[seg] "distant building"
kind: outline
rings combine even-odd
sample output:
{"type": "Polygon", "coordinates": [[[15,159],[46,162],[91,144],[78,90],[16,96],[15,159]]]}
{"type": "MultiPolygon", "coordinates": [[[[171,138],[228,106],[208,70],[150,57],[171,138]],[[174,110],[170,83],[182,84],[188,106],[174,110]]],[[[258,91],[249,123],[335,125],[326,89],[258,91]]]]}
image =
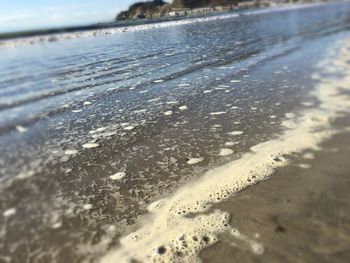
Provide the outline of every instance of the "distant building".
{"type": "Polygon", "coordinates": [[[206,8],[201,8],[193,9],[191,10],[191,14],[201,14],[214,12],[214,8],[210,7],[204,7],[206,8]]]}
{"type": "Polygon", "coordinates": [[[167,13],[170,14],[168,15],[172,17],[179,16],[184,16],[188,15],[188,11],[191,9],[187,8],[173,8],[171,12],[167,13]]]}
{"type": "Polygon", "coordinates": [[[214,11],[220,11],[218,12],[223,11],[227,10],[228,9],[224,6],[215,6],[214,9],[214,11]]]}
{"type": "Polygon", "coordinates": [[[238,7],[241,8],[249,8],[257,6],[259,6],[259,5],[258,1],[246,1],[238,3],[238,7]]]}

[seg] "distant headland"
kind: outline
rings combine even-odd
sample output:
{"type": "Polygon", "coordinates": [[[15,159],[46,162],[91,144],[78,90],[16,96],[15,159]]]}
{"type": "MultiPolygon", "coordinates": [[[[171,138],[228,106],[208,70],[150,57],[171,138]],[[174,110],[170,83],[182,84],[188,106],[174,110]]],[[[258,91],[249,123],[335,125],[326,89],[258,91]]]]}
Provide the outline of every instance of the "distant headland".
{"type": "Polygon", "coordinates": [[[207,14],[217,12],[227,11],[240,8],[258,7],[265,6],[269,6],[276,3],[289,3],[294,1],[282,1],[260,0],[185,0],[174,0],[169,3],[162,0],[153,0],[155,1],[138,2],[130,6],[128,10],[120,12],[116,17],[116,21],[140,19],[155,19],[197,15],[207,14]]]}

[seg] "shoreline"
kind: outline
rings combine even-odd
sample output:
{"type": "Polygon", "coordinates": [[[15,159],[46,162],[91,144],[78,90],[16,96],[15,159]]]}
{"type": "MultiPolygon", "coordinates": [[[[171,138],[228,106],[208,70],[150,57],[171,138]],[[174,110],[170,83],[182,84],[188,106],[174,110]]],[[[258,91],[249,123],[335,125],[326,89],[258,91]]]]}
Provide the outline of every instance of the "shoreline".
{"type": "Polygon", "coordinates": [[[0,48],[12,48],[22,46],[56,42],[59,41],[100,36],[107,35],[111,35],[120,33],[141,31],[145,30],[156,29],[173,26],[204,22],[234,18],[242,16],[259,14],[289,10],[303,8],[310,8],[312,7],[330,4],[342,4],[347,2],[319,2],[321,3],[288,4],[269,7],[265,7],[254,9],[238,9],[232,12],[223,12],[219,14],[214,13],[209,15],[197,17],[195,16],[184,17],[161,21],[155,20],[154,21],[150,20],[146,22],[142,22],[139,24],[123,26],[108,26],[111,28],[106,28],[102,27],[98,29],[79,30],[70,32],[56,32],[31,36],[23,36],[7,39],[0,39],[0,48]]]}
{"type": "MultiPolygon", "coordinates": [[[[320,145],[343,131],[333,127],[333,120],[343,117],[344,112],[348,112],[348,97],[340,93],[347,91],[348,75],[350,68],[345,59],[350,56],[348,41],[340,41],[328,51],[329,56],[318,64],[321,74],[312,76],[320,82],[311,93],[319,100],[320,105],[309,110],[298,113],[298,117],[286,120],[281,124],[286,128],[285,132],[278,137],[252,147],[250,151],[237,160],[209,171],[197,181],[182,187],[169,197],[156,201],[149,206],[150,214],[138,230],[120,239],[120,245],[113,250],[101,260],[105,263],[114,262],[117,258],[124,263],[130,260],[149,261],[157,260],[172,261],[193,261],[198,260],[199,252],[217,243],[222,235],[228,234],[240,240],[248,243],[255,254],[260,255],[264,253],[264,248],[258,243],[241,234],[239,229],[230,226],[230,213],[224,210],[214,209],[216,204],[221,203],[249,187],[267,179],[282,167],[288,167],[292,162],[288,156],[311,151],[321,150],[320,145]],[[338,72],[343,75],[341,79],[327,73],[338,72]],[[341,47],[341,51],[336,50],[341,47]]],[[[307,164],[303,164],[301,168],[308,168],[307,164]]]]}
{"type": "MultiPolygon", "coordinates": [[[[350,199],[350,181],[348,174],[350,167],[348,160],[350,153],[350,146],[343,143],[350,140],[350,132],[344,132],[336,135],[331,139],[321,144],[323,151],[308,151],[292,157],[293,163],[285,167],[279,168],[270,178],[244,190],[228,200],[222,203],[214,205],[213,209],[228,211],[231,215],[230,225],[240,230],[240,236],[223,235],[218,243],[201,251],[200,256],[203,262],[231,262],[237,260],[241,262],[250,262],[258,260],[260,262],[305,262],[348,262],[350,255],[348,248],[350,241],[350,204],[345,201],[350,199]],[[263,251],[259,254],[254,249],[254,245],[263,251]]],[[[350,118],[341,120],[342,124],[350,125],[350,118]]]]}
{"type": "MultiPolygon", "coordinates": [[[[5,87],[2,91],[14,104],[12,108],[2,112],[2,127],[11,124],[15,128],[1,137],[3,149],[0,187],[3,193],[0,197],[1,215],[1,259],[18,262],[30,255],[33,261],[50,261],[63,262],[86,261],[96,262],[110,252],[130,251],[130,257],[145,262],[149,260],[166,261],[171,258],[179,262],[208,259],[207,249],[232,239],[245,253],[253,253],[254,259],[267,254],[272,247],[266,246],[266,232],[250,231],[243,218],[239,226],[236,215],[246,203],[224,209],[222,202],[230,203],[231,197],[259,187],[277,172],[288,167],[301,168],[305,173],[310,170],[309,160],[322,150],[328,151],[323,142],[344,129],[334,125],[334,119],[345,114],[349,115],[349,97],[350,47],[348,25],[350,5],[331,5],[223,20],[110,36],[1,50],[4,56],[2,80],[5,87]],[[308,147],[315,150],[300,155],[306,160],[294,164],[297,153],[308,147]],[[137,246],[149,237],[150,243],[137,246]],[[17,112],[19,117],[11,118],[11,112],[17,112]],[[34,119],[30,124],[21,122],[34,119]],[[239,192],[255,183],[259,184],[239,192]]],[[[291,228],[277,221],[277,234],[289,233],[291,228]]],[[[247,213],[254,219],[261,215],[248,208],[247,213]]],[[[124,255],[111,262],[124,260],[124,255]]]]}

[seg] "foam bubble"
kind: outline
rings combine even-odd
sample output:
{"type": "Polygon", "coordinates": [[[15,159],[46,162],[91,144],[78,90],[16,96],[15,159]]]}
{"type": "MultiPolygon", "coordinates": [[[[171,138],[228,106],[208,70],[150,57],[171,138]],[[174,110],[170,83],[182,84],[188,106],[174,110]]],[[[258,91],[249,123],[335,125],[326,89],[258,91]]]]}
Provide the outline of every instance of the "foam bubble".
{"type": "Polygon", "coordinates": [[[82,145],[83,148],[87,148],[87,149],[99,147],[99,144],[97,143],[87,143],[82,145]]]}
{"type": "Polygon", "coordinates": [[[219,115],[226,114],[226,112],[224,111],[220,111],[218,112],[211,112],[210,115],[219,115]]]}
{"type": "Polygon", "coordinates": [[[305,101],[307,102],[302,102],[301,104],[307,107],[309,107],[314,106],[314,103],[313,102],[309,102],[305,101]]]}
{"type": "Polygon", "coordinates": [[[28,129],[25,127],[18,125],[17,127],[16,125],[16,130],[21,133],[23,133],[27,131],[28,129]]]}
{"type": "Polygon", "coordinates": [[[295,118],[295,114],[293,113],[287,113],[285,114],[286,118],[290,119],[295,118]]]}
{"type": "Polygon", "coordinates": [[[57,229],[61,227],[62,226],[62,222],[58,222],[52,225],[52,229],[57,229]]]}
{"type": "Polygon", "coordinates": [[[67,155],[74,155],[78,153],[78,151],[73,149],[71,150],[66,150],[65,153],[67,155]]]}
{"type": "Polygon", "coordinates": [[[125,177],[126,175],[126,173],[124,172],[120,172],[116,173],[110,176],[111,179],[114,180],[119,180],[125,177]]]}
{"type": "Polygon", "coordinates": [[[133,130],[135,127],[135,126],[130,125],[125,127],[122,129],[129,131],[133,130]]]}
{"type": "Polygon", "coordinates": [[[243,133],[243,131],[231,131],[233,132],[229,132],[228,134],[234,136],[242,135],[243,133]]]}
{"type": "Polygon", "coordinates": [[[84,204],[83,207],[84,210],[91,210],[93,207],[93,205],[91,204],[84,204]]]}
{"type": "Polygon", "coordinates": [[[311,168],[311,165],[310,164],[306,164],[302,163],[303,164],[300,164],[297,166],[303,169],[307,169],[311,168]]]}
{"type": "Polygon", "coordinates": [[[163,205],[164,201],[165,200],[162,199],[158,200],[152,203],[147,206],[147,209],[149,212],[153,212],[160,209],[161,206],[163,205]]]}
{"type": "Polygon", "coordinates": [[[219,155],[220,156],[228,156],[234,153],[234,151],[232,149],[224,148],[220,150],[219,155]]]}
{"type": "Polygon", "coordinates": [[[314,159],[315,157],[313,153],[305,153],[303,156],[304,159],[314,159]]]}
{"type": "Polygon", "coordinates": [[[9,217],[15,215],[17,211],[16,208],[10,208],[8,209],[3,212],[3,216],[5,217],[9,217]]]}
{"type": "Polygon", "coordinates": [[[199,163],[203,161],[205,159],[203,158],[191,158],[187,161],[188,162],[186,163],[191,165],[199,163]]]}
{"type": "Polygon", "coordinates": [[[101,128],[97,128],[95,131],[99,133],[102,132],[103,132],[108,129],[106,128],[108,127],[99,127],[101,128]]]}
{"type": "Polygon", "coordinates": [[[213,90],[204,90],[203,92],[204,94],[213,92],[213,90]]]}

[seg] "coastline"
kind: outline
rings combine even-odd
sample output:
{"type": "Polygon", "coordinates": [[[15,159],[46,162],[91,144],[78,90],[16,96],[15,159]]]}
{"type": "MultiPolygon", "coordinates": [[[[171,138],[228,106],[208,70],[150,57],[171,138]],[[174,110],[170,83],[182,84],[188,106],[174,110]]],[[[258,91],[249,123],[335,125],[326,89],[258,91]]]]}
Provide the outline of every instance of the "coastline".
{"type": "MultiPolygon", "coordinates": [[[[303,154],[307,151],[322,151],[322,144],[345,130],[334,126],[334,120],[344,117],[344,113],[349,111],[349,101],[347,84],[349,80],[348,74],[350,67],[346,58],[350,56],[349,47],[349,41],[340,41],[328,51],[329,56],[317,65],[322,73],[312,76],[320,82],[311,93],[319,101],[321,105],[299,113],[281,123],[286,128],[285,132],[274,139],[253,146],[250,151],[237,160],[209,171],[198,180],[182,187],[169,197],[156,201],[149,206],[150,215],[143,222],[138,230],[122,238],[119,245],[101,260],[105,263],[113,262],[117,259],[124,263],[131,260],[151,262],[159,260],[177,262],[198,260],[200,252],[215,244],[225,235],[229,235],[247,244],[254,254],[262,256],[265,247],[256,241],[242,234],[236,226],[230,226],[230,212],[223,209],[215,209],[215,205],[227,200],[249,187],[267,179],[280,168],[290,166],[293,162],[291,156],[298,154],[303,154]],[[336,76],[331,74],[337,72],[336,76]]],[[[299,166],[304,169],[309,168],[309,165],[304,163],[299,166]]]]}
{"type": "MultiPolygon", "coordinates": [[[[311,151],[293,156],[293,164],[276,170],[275,174],[268,179],[239,193],[225,202],[214,205],[213,209],[228,211],[231,215],[230,224],[234,227],[240,229],[241,239],[230,235],[223,235],[218,243],[203,250],[200,255],[202,262],[232,262],[236,260],[242,262],[336,262],[348,262],[350,255],[348,248],[350,241],[350,206],[347,201],[350,197],[350,180],[348,172],[350,168],[348,160],[350,153],[350,146],[343,142],[350,141],[350,132],[345,132],[335,136],[321,145],[324,151],[311,151]],[[253,251],[252,244],[259,244],[263,249],[263,253],[259,255],[253,251]]],[[[349,127],[350,123],[350,117],[340,120],[342,125],[349,127]]]]}
{"type": "Polygon", "coordinates": [[[19,37],[7,39],[0,39],[0,48],[11,48],[21,46],[40,44],[75,39],[117,34],[122,33],[156,29],[180,25],[182,25],[228,19],[242,16],[251,15],[295,9],[304,8],[308,8],[316,6],[331,4],[336,4],[339,2],[321,2],[319,3],[289,4],[280,5],[271,7],[266,7],[254,9],[238,9],[232,12],[223,12],[219,14],[214,13],[209,15],[199,17],[195,16],[184,17],[164,20],[165,21],[153,20],[144,21],[135,24],[124,26],[125,25],[108,26],[111,28],[106,28],[102,26],[98,29],[90,30],[88,26],[86,30],[80,30],[69,32],[55,32],[53,33],[19,37]]]}
{"type": "MultiPolygon", "coordinates": [[[[173,258],[175,262],[198,261],[221,261],[220,256],[212,253],[218,251],[232,259],[231,250],[239,253],[245,261],[259,261],[285,255],[286,247],[274,247],[274,235],[294,233],[293,227],[276,218],[284,206],[288,209],[283,191],[290,193],[295,215],[304,205],[303,194],[310,192],[305,182],[299,185],[290,178],[300,171],[301,177],[307,173],[317,173],[318,162],[325,167],[330,162],[339,165],[349,156],[345,149],[339,153],[333,138],[344,144],[350,139],[344,132],[350,131],[348,121],[339,117],[349,114],[350,50],[348,23],[350,5],[342,4],[257,15],[129,33],[0,50],[4,58],[1,82],[4,106],[0,126],[7,129],[1,136],[3,151],[0,183],[1,195],[0,259],[10,262],[22,261],[29,256],[31,261],[80,262],[97,262],[108,253],[125,253],[135,260],[163,262],[173,258]],[[247,191],[253,201],[246,205],[247,191]],[[272,181],[283,171],[280,182],[272,181]],[[332,157],[320,159],[326,153],[332,157]],[[19,117],[10,118],[14,111],[19,117]]],[[[339,193],[335,181],[333,189],[324,184],[333,181],[319,181],[313,174],[310,181],[316,190],[339,193]]],[[[288,236],[285,245],[299,243],[295,236],[288,236]]],[[[111,262],[120,262],[128,256],[121,255],[111,262]]],[[[344,254],[341,244],[334,249],[344,254]]],[[[315,198],[314,209],[321,199],[315,198]]],[[[349,214],[344,206],[342,214],[349,214]]],[[[300,239],[300,248],[306,239],[300,239]]]]}

